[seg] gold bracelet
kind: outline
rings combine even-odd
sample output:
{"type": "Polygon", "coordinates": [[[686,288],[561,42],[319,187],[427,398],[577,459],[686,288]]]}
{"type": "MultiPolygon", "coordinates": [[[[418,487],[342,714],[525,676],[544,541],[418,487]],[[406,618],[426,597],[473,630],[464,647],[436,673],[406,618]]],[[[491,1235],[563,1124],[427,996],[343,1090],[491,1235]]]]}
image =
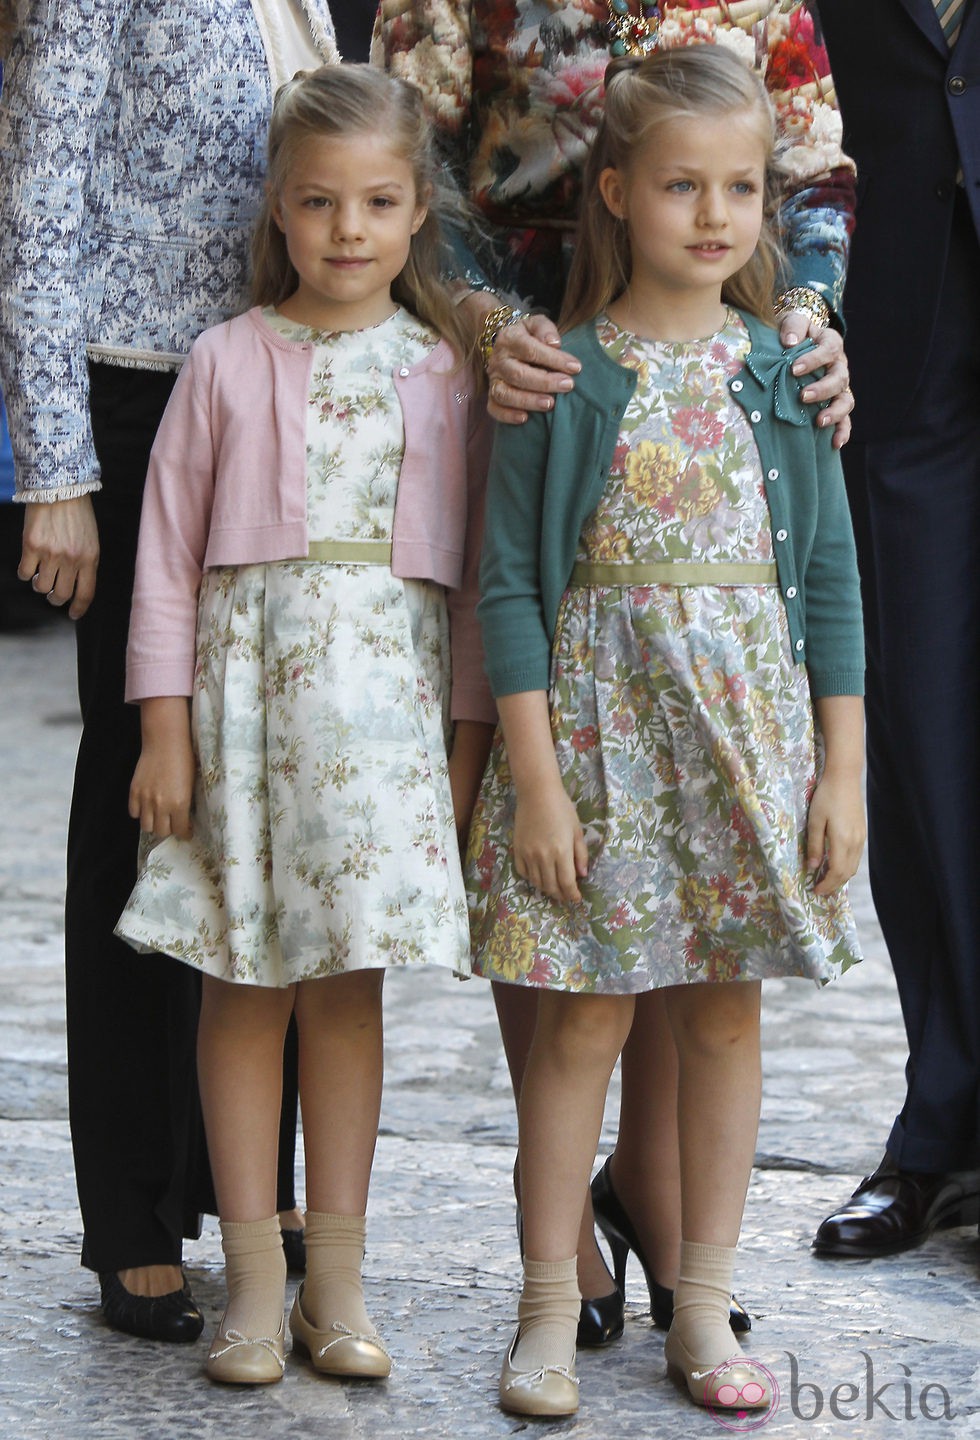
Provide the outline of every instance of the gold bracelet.
{"type": "Polygon", "coordinates": [[[501,330],[526,318],[526,312],[507,305],[501,305],[487,313],[484,319],[479,347],[481,356],[485,370],[488,370],[495,343],[501,330]]]}
{"type": "Polygon", "coordinates": [[[787,288],[776,297],[773,309],[777,322],[790,313],[801,313],[820,326],[826,328],[830,318],[830,311],[827,302],[815,289],[805,286],[787,288]]]}

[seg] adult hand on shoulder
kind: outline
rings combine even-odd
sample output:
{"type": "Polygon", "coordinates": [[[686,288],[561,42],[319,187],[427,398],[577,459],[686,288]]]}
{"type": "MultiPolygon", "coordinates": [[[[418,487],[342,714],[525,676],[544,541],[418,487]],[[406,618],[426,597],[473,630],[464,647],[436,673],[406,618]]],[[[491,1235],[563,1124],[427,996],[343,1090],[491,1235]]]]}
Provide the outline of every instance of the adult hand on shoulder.
{"type": "Polygon", "coordinates": [[[86,496],[48,503],[34,502],[26,504],[21,560],[17,572],[20,579],[30,583],[37,593],[46,595],[50,604],[60,606],[70,602],[69,616],[77,621],[86,611],[94,598],[99,552],[98,530],[90,497],[86,496]]]}
{"type": "Polygon", "coordinates": [[[815,348],[794,362],[793,373],[800,378],[822,368],[825,374],[806,386],[801,397],[805,403],[829,402],[816,419],[820,427],[834,426],[833,446],[838,450],[849,440],[851,428],[850,414],[854,406],[854,397],[850,388],[849,373],[843,340],[839,332],[829,326],[823,325],[798,312],[792,312],[783,317],[780,323],[780,340],[783,345],[789,347],[807,339],[813,340],[815,348]]]}
{"type": "Polygon", "coordinates": [[[572,390],[575,376],[581,369],[579,361],[561,349],[561,337],[554,323],[544,315],[531,315],[501,329],[494,344],[488,372],[489,390],[489,413],[495,420],[510,424],[523,424],[532,410],[545,411],[553,407],[554,395],[572,390]]]}

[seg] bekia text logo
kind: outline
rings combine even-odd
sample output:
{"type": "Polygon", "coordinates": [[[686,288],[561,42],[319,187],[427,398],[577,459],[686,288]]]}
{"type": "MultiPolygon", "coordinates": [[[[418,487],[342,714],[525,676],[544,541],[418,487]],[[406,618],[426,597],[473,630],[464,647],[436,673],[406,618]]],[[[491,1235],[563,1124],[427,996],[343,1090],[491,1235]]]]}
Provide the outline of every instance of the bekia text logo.
{"type": "Polygon", "coordinates": [[[879,1379],[870,1353],[859,1351],[864,1371],[858,1378],[823,1385],[802,1376],[798,1356],[788,1351],[789,1383],[781,1390],[774,1374],[756,1360],[750,1361],[751,1375],[746,1379],[746,1360],[739,1357],[719,1366],[705,1382],[705,1405],[714,1420],[726,1430],[744,1433],[760,1430],[768,1423],[782,1402],[804,1424],[831,1417],[845,1423],[866,1424],[875,1420],[950,1421],[956,1416],[948,1389],[936,1382],[919,1383],[907,1365],[897,1362],[899,1378],[879,1379]]]}

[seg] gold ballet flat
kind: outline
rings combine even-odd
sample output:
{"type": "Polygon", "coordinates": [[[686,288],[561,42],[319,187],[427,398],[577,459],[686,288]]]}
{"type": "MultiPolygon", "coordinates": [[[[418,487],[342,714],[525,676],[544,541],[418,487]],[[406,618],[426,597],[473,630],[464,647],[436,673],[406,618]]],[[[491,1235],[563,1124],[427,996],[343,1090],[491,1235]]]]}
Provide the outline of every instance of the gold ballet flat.
{"type": "Polygon", "coordinates": [[[668,1375],[675,1383],[685,1384],[694,1402],[718,1412],[769,1409],[773,1402],[772,1379],[765,1367],[739,1354],[717,1365],[696,1361],[672,1328],[666,1337],[664,1349],[668,1375]]]}
{"type": "Polygon", "coordinates": [[[314,1368],[321,1373],[339,1376],[374,1379],[387,1378],[391,1369],[391,1358],[377,1333],[360,1335],[339,1321],[324,1329],[315,1328],[304,1315],[301,1303],[304,1286],[301,1286],[296,1295],[289,1319],[289,1328],[293,1338],[293,1348],[295,1352],[309,1359],[314,1368]]]}
{"type": "Polygon", "coordinates": [[[210,1379],[221,1383],[255,1385],[273,1383],[282,1380],[285,1364],[284,1341],[284,1325],[281,1321],[278,1334],[274,1337],[249,1338],[235,1329],[225,1329],[224,1316],[211,1344],[206,1364],[206,1372],[210,1379]]]}
{"type": "Polygon", "coordinates": [[[504,1359],[499,1385],[499,1398],[501,1407],[509,1412],[532,1416],[560,1416],[574,1414],[579,1408],[579,1383],[575,1373],[574,1356],[570,1366],[543,1366],[525,1372],[514,1367],[513,1357],[520,1335],[518,1331],[504,1359]]]}

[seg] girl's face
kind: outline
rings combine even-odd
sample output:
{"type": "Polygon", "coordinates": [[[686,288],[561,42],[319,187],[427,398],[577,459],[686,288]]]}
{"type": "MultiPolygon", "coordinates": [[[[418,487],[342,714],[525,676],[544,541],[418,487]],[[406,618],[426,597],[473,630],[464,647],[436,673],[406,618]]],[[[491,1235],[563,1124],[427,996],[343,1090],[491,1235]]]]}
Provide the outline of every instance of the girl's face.
{"type": "Polygon", "coordinates": [[[628,225],[632,263],[630,291],[634,301],[646,296],[650,303],[696,304],[699,298],[718,306],[722,284],[752,258],[762,227],[767,145],[751,116],[735,113],[717,116],[675,118],[658,125],[624,168],[608,168],[600,174],[600,191],[609,210],[628,225]]]}
{"type": "Polygon", "coordinates": [[[298,148],[282,189],[273,206],[273,217],[285,237],[287,252],[300,280],[297,289],[281,308],[291,319],[325,330],[355,330],[376,324],[394,313],[390,288],[408,260],[411,237],[425,221],[426,207],[417,196],[412,167],[380,133],[367,132],[337,137],[308,136],[298,148]]]}

